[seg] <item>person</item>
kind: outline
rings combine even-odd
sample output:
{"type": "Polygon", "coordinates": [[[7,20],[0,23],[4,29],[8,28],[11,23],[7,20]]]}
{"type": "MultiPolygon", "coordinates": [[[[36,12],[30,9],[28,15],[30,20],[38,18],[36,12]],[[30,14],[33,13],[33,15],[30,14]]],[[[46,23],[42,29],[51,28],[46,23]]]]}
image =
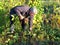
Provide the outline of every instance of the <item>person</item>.
{"type": "Polygon", "coordinates": [[[14,30],[14,23],[15,19],[14,21],[14,15],[12,14],[16,14],[18,17],[21,23],[22,29],[26,30],[26,25],[25,21],[28,19],[29,28],[30,32],[32,30],[33,20],[34,15],[37,14],[37,10],[36,7],[30,7],[27,5],[20,5],[22,6],[17,6],[13,7],[10,11],[10,30],[13,34],[14,30]]]}

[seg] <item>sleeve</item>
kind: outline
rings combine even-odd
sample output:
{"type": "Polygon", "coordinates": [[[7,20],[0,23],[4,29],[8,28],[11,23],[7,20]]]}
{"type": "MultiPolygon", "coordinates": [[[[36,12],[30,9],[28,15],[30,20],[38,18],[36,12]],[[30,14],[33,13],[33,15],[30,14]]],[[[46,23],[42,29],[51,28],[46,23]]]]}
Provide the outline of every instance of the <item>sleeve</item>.
{"type": "Polygon", "coordinates": [[[29,27],[32,31],[33,20],[33,16],[30,16],[29,21],[29,27]]]}

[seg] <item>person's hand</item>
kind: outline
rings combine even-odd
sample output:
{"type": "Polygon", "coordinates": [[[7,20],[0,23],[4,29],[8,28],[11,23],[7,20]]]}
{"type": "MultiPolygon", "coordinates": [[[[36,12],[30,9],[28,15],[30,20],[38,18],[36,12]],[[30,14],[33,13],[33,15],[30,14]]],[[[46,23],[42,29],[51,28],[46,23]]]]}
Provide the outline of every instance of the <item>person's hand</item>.
{"type": "Polygon", "coordinates": [[[32,27],[30,27],[29,30],[32,31],[32,27]]]}
{"type": "Polygon", "coordinates": [[[19,15],[20,20],[23,20],[25,17],[21,15],[19,15]]]}
{"type": "Polygon", "coordinates": [[[29,22],[28,21],[28,18],[25,18],[25,23],[29,22]]]}
{"type": "Polygon", "coordinates": [[[20,18],[21,20],[24,19],[24,16],[21,16],[20,18]]]}

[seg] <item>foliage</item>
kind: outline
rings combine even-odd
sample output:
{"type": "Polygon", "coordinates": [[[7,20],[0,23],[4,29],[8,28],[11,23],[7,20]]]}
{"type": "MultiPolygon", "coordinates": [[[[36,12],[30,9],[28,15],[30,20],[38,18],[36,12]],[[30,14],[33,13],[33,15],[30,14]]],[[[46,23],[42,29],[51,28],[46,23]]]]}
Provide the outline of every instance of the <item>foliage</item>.
{"type": "Polygon", "coordinates": [[[42,0],[44,1],[40,0],[1,0],[0,3],[0,45],[30,45],[28,44],[33,45],[37,45],[35,44],[40,45],[49,45],[50,44],[51,45],[53,41],[53,45],[56,45],[54,44],[59,45],[60,37],[60,13],[59,15],[60,7],[60,3],[54,1],[50,2],[52,0],[46,1],[42,0]],[[38,14],[34,16],[33,25],[33,30],[31,33],[27,28],[27,30],[23,32],[23,30],[21,28],[20,23],[18,17],[16,17],[16,19],[14,20],[16,20],[14,24],[15,24],[16,28],[15,26],[15,33],[14,34],[10,34],[9,30],[10,31],[9,23],[10,23],[9,19],[9,15],[10,9],[14,7],[14,6],[23,5],[23,4],[27,4],[31,7],[36,6],[38,11],[38,14]]]}

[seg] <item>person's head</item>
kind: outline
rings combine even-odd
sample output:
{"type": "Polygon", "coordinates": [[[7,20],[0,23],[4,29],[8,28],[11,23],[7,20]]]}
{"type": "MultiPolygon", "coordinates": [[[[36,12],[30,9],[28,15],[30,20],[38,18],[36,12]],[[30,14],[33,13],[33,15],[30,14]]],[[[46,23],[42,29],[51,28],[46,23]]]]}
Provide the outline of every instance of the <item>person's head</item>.
{"type": "Polygon", "coordinates": [[[37,14],[37,10],[36,7],[31,7],[29,10],[29,14],[32,15],[33,15],[37,14]]]}

